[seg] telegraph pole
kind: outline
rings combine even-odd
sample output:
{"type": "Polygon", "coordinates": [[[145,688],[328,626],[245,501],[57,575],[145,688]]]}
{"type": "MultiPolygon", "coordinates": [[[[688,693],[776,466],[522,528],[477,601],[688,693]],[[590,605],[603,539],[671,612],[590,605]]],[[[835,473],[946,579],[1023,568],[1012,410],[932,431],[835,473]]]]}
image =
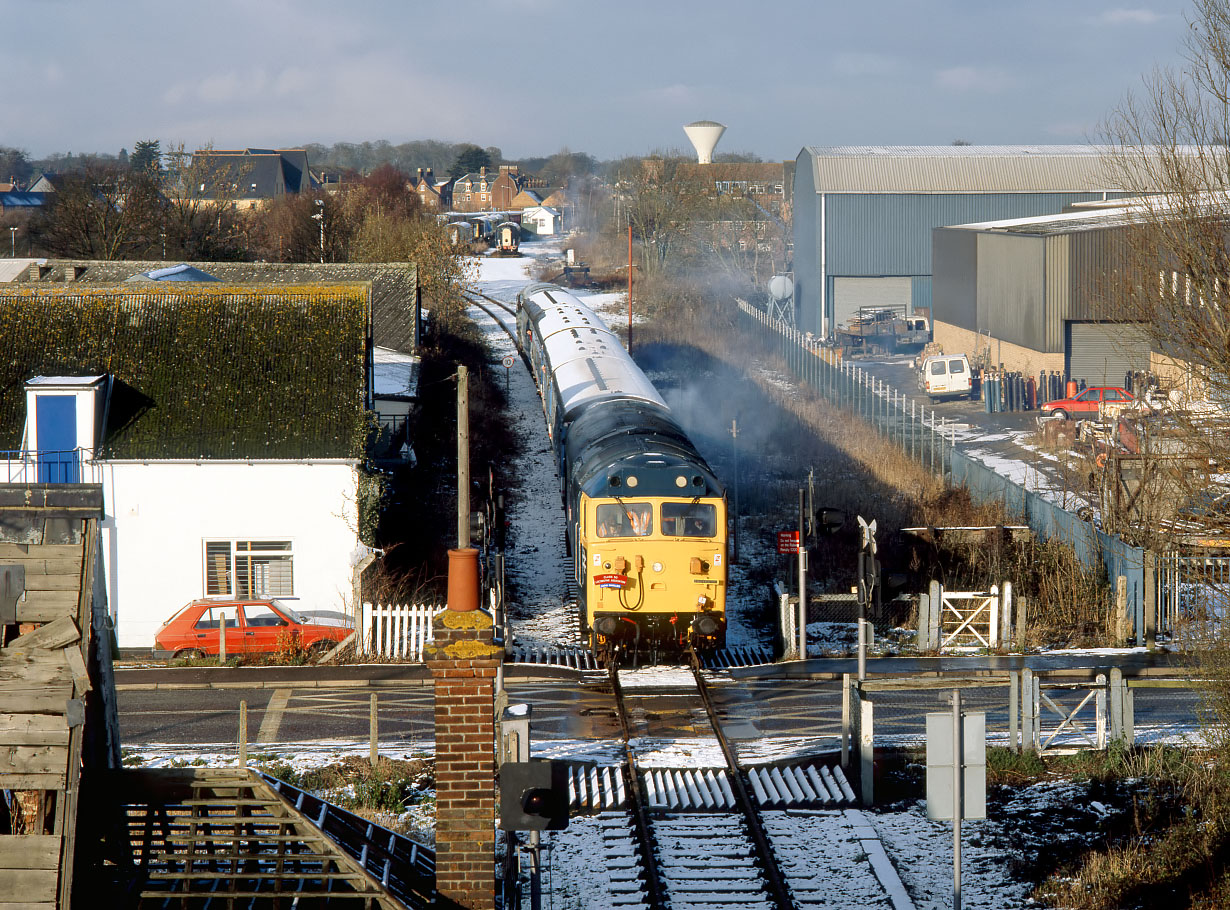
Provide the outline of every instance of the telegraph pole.
{"type": "Polygon", "coordinates": [[[799,618],[798,637],[799,659],[806,660],[807,624],[807,552],[804,535],[805,527],[804,504],[805,491],[800,488],[798,499],[798,555],[799,593],[799,618]]]}
{"type": "Polygon", "coordinates": [[[733,520],[731,524],[731,562],[738,562],[738,532],[739,504],[739,466],[737,440],[738,436],[737,419],[732,419],[730,431],[732,438],[733,466],[733,520]]]}
{"type": "Polygon", "coordinates": [[[632,347],[633,319],[632,311],[633,291],[633,270],[632,247],[632,226],[629,219],[628,230],[628,352],[631,353],[632,347]]]}
{"type": "Polygon", "coordinates": [[[459,364],[457,374],[458,385],[457,392],[457,447],[458,469],[457,481],[458,489],[458,549],[467,549],[470,545],[470,512],[469,491],[470,481],[469,458],[468,381],[468,368],[459,364]]]}

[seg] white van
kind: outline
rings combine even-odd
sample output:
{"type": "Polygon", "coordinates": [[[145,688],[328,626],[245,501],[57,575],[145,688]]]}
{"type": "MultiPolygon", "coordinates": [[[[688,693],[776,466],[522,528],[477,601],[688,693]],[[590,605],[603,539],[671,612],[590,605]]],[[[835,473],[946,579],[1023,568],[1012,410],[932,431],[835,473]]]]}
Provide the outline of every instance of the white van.
{"type": "Polygon", "coordinates": [[[972,376],[969,363],[965,354],[931,356],[923,359],[919,373],[919,388],[933,400],[945,397],[970,396],[972,387],[972,376]]]}

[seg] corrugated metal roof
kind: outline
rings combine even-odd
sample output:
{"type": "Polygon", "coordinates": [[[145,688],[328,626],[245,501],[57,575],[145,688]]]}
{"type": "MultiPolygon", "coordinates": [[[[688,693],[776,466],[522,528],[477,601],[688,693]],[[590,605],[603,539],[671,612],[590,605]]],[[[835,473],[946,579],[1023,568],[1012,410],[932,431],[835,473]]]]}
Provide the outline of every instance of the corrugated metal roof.
{"type": "Polygon", "coordinates": [[[810,159],[817,193],[904,193],[1089,192],[1115,189],[1111,174],[1103,162],[1104,147],[1087,145],[1038,146],[853,146],[804,148],[799,157],[810,159]]]}

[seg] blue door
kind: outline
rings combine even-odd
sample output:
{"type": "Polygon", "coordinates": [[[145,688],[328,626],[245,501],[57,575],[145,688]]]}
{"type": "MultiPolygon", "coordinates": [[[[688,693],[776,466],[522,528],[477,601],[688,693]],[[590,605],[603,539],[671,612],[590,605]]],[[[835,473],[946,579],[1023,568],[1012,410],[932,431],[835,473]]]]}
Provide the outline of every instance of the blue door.
{"type": "Polygon", "coordinates": [[[77,483],[81,480],[76,450],[76,396],[54,395],[36,395],[35,399],[38,448],[38,471],[37,478],[39,483],[77,483]]]}

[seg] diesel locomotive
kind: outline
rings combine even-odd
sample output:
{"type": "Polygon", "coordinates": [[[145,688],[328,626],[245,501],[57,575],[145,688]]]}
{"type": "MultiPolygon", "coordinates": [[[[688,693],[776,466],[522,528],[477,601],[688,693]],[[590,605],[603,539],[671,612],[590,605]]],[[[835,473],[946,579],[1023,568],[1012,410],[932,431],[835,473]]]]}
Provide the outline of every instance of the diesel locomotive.
{"type": "Polygon", "coordinates": [[[537,283],[518,294],[517,343],[538,387],[558,467],[566,516],[567,544],[577,585],[581,633],[597,653],[628,652],[658,654],[687,648],[710,649],[725,646],[727,574],[727,504],[723,487],[675,419],[668,406],[599,316],[571,293],[554,285],[537,283]]]}

